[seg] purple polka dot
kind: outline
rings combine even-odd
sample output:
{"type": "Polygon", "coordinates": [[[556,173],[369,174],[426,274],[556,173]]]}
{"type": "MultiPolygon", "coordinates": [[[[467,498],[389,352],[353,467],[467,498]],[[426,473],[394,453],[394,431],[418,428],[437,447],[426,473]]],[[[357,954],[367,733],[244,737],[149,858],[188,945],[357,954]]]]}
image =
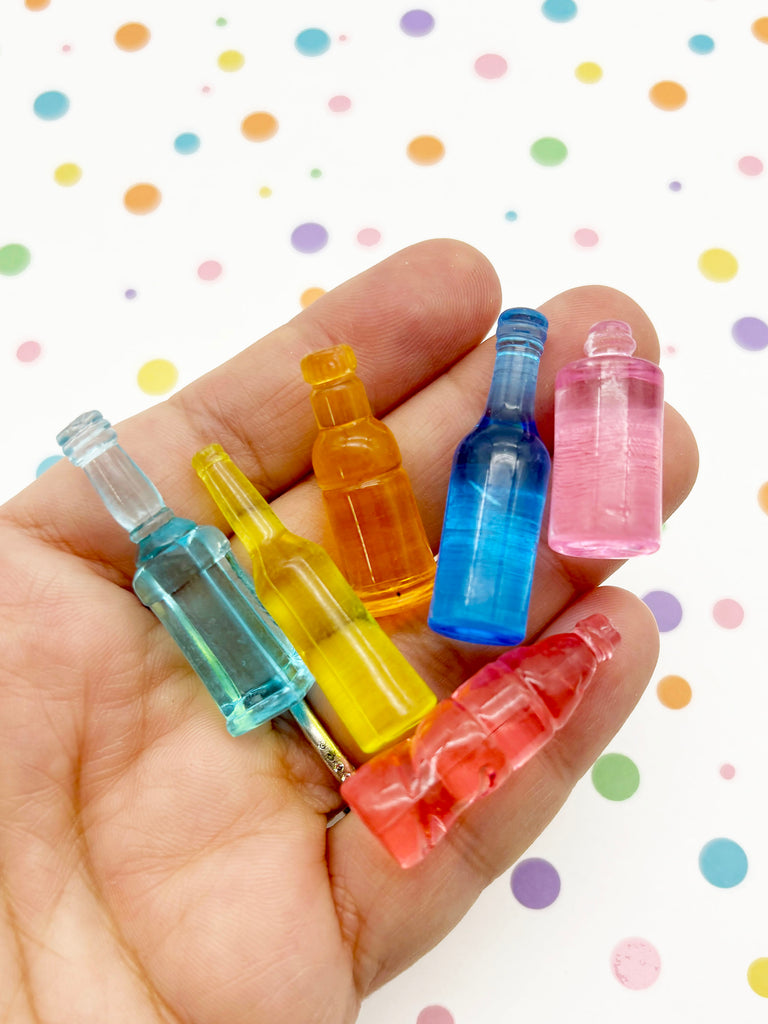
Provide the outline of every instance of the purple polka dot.
{"type": "Polygon", "coordinates": [[[433,30],[435,23],[434,18],[429,12],[419,9],[415,9],[405,13],[400,20],[400,28],[407,35],[414,37],[420,37],[428,34],[433,30]]]}
{"type": "Polygon", "coordinates": [[[291,234],[291,245],[298,251],[304,253],[315,253],[324,248],[328,241],[328,233],[325,227],[317,223],[309,222],[297,226],[291,234]]]}
{"type": "Polygon", "coordinates": [[[660,632],[667,632],[675,629],[681,622],[683,613],[682,606],[676,597],[669,592],[658,590],[646,593],[642,598],[653,614],[660,632]]]}
{"type": "Polygon", "coordinates": [[[768,325],[761,319],[754,317],[743,317],[734,323],[731,331],[733,339],[741,347],[749,351],[758,351],[768,347],[768,325]]]}
{"type": "Polygon", "coordinates": [[[520,904],[531,909],[542,909],[551,905],[558,897],[561,885],[559,873],[551,863],[541,858],[529,858],[518,863],[511,874],[511,886],[513,894],[520,904]]]}
{"type": "Polygon", "coordinates": [[[124,294],[126,299],[132,300],[132,299],[136,298],[137,294],[136,290],[132,288],[128,288],[124,294]]]}
{"type": "Polygon", "coordinates": [[[669,189],[674,192],[679,192],[682,188],[682,183],[676,180],[669,182],[669,189]]]}

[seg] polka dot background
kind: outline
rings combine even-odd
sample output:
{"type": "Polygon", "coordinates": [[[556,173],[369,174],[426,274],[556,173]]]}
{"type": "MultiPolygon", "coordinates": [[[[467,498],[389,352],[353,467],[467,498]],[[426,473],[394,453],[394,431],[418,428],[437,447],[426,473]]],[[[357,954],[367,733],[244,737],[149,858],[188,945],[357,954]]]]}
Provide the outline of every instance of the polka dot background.
{"type": "Polygon", "coordinates": [[[666,523],[660,552],[625,565],[614,579],[642,599],[659,628],[659,658],[648,688],[624,727],[589,769],[556,819],[432,953],[363,1004],[361,1024],[497,1024],[499,1020],[592,1021],[661,1022],[681,1019],[763,1021],[768,1010],[768,851],[763,814],[768,770],[765,633],[768,622],[768,308],[764,238],[768,236],[768,151],[759,97],[768,90],[768,3],[646,1],[633,7],[631,47],[615,0],[546,0],[529,3],[334,4],[288,5],[163,3],[86,4],[84,0],[9,0],[0,6],[0,68],[9,84],[0,113],[5,158],[0,165],[0,383],[4,500],[58,462],[54,434],[80,411],[96,407],[115,422],[163,399],[301,311],[337,284],[412,242],[435,236],[455,236],[480,248],[498,269],[505,305],[536,305],[564,289],[595,281],[627,292],[646,308],[658,330],[667,397],[692,424],[700,447],[700,478],[688,502],[666,523]]]}

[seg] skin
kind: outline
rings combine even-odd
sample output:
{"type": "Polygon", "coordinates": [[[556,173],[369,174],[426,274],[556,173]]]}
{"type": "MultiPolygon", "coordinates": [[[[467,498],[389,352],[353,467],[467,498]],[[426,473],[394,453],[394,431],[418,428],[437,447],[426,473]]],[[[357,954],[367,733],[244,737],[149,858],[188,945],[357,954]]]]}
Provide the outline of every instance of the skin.
{"type": "MultiPolygon", "coordinates": [[[[548,746],[495,794],[478,802],[421,865],[403,872],[353,814],[326,830],[327,816],[340,806],[337,784],[289,723],[280,720],[233,741],[212,701],[157,621],[130,590],[134,547],[105,511],[83,472],[62,461],[0,510],[0,599],[3,623],[0,705],[0,1022],[244,1024],[348,1024],[356,1019],[361,999],[423,955],[456,924],[485,886],[522,855],[625,720],[652,675],[659,645],[655,622],[643,602],[619,588],[599,587],[617,563],[564,559],[540,546],[529,622],[531,639],[568,630],[581,616],[601,610],[623,635],[613,660],[601,668],[572,719],[548,746]]],[[[493,345],[479,345],[493,330],[501,298],[498,279],[484,256],[457,241],[437,240],[410,247],[328,293],[287,324],[167,401],[118,426],[121,442],[180,515],[225,526],[190,465],[191,454],[212,441],[221,442],[296,533],[323,541],[324,529],[319,493],[308,472],[315,425],[298,365],[307,351],[342,342],[352,344],[376,414],[386,418],[398,438],[431,541],[436,550],[452,451],[481,415],[493,361],[493,345]]],[[[592,285],[561,294],[542,305],[551,327],[540,370],[536,415],[542,436],[551,447],[554,376],[559,366],[579,356],[588,327],[599,319],[630,321],[642,357],[658,360],[658,340],[649,319],[630,297],[592,285]]],[[[438,695],[443,697],[500,650],[453,643],[428,631],[424,607],[385,625],[438,695]]],[[[669,407],[665,419],[664,511],[669,516],[696,479],[697,447],[685,422],[669,407]]]]}

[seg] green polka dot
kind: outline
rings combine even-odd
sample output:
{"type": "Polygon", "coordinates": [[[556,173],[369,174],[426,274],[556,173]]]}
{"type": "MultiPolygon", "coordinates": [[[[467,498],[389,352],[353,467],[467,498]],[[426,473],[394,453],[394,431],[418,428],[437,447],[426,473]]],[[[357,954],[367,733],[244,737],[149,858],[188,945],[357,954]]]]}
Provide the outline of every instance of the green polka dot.
{"type": "Polygon", "coordinates": [[[11,276],[21,273],[29,266],[31,259],[30,251],[23,245],[16,243],[11,243],[0,248],[0,274],[11,276]]]}
{"type": "Polygon", "coordinates": [[[598,793],[607,799],[615,801],[626,800],[634,794],[639,786],[640,776],[637,766],[630,758],[624,755],[615,753],[604,755],[597,760],[592,769],[592,781],[598,793]]]}
{"type": "Polygon", "coordinates": [[[560,164],[566,159],[568,152],[566,145],[560,140],[552,137],[544,137],[535,141],[530,148],[530,155],[536,162],[544,166],[555,166],[560,164]]]}

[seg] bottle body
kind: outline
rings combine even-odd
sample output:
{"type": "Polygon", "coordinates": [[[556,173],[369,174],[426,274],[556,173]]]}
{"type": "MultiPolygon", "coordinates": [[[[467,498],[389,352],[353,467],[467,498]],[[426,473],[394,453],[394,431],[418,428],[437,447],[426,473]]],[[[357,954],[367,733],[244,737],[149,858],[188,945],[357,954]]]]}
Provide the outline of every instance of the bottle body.
{"type": "Polygon", "coordinates": [[[663,373],[655,364],[614,349],[601,354],[599,350],[562,368],[556,377],[555,404],[555,440],[548,542],[553,550],[573,557],[620,558],[653,552],[659,548],[661,529],[663,398],[663,373]]]}
{"type": "Polygon", "coordinates": [[[356,745],[366,754],[376,752],[406,734],[436,704],[436,697],[377,623],[323,547],[290,532],[220,446],[211,446],[196,455],[193,461],[199,475],[252,558],[255,589],[261,601],[295,647],[356,745]]]}
{"type": "Polygon", "coordinates": [[[550,455],[537,433],[532,413],[539,362],[547,321],[534,311],[510,310],[510,324],[500,319],[496,360],[486,413],[472,432],[464,438],[455,451],[450,478],[433,596],[428,621],[434,631],[458,639],[479,643],[513,645],[525,637],[534,567],[550,469],[550,455]],[[530,326],[536,337],[525,337],[530,326]]]}
{"type": "Polygon", "coordinates": [[[372,415],[362,382],[354,375],[355,359],[348,345],[311,354],[302,361],[303,376],[313,387],[312,402],[319,428],[312,452],[313,469],[320,488],[334,544],[334,554],[343,574],[372,613],[379,616],[424,601],[431,591],[435,572],[435,562],[397,442],[389,428],[372,415]]]}

